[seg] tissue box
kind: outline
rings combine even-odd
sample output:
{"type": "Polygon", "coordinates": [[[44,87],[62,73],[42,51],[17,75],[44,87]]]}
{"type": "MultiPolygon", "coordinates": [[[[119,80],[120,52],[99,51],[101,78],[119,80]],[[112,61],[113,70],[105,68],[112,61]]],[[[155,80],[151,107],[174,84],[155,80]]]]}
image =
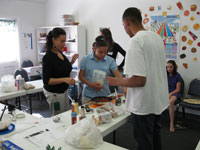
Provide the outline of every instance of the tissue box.
{"type": "Polygon", "coordinates": [[[21,148],[10,141],[9,140],[5,140],[3,144],[2,145],[2,150],[25,150],[21,148]]]}

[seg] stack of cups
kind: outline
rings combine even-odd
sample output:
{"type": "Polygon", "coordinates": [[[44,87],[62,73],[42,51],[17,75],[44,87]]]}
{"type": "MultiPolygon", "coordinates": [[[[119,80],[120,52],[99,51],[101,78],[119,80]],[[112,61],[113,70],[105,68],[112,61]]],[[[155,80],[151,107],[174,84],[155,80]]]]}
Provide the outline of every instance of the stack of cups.
{"type": "Polygon", "coordinates": [[[25,89],[24,88],[24,82],[25,84],[24,77],[23,79],[21,75],[17,75],[19,76],[16,76],[16,85],[18,89],[18,91],[21,90],[25,89]]]}

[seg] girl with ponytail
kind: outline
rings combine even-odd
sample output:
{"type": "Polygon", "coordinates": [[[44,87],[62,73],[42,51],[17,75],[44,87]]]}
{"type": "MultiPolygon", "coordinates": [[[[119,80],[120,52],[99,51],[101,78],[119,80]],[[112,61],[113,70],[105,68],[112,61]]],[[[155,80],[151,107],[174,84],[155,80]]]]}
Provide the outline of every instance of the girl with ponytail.
{"type": "MultiPolygon", "coordinates": [[[[92,98],[99,96],[106,96],[110,95],[109,85],[108,84],[105,78],[102,83],[95,81],[93,76],[95,71],[104,72],[107,77],[113,73],[116,77],[122,78],[122,77],[118,70],[115,60],[107,55],[107,44],[104,37],[102,36],[98,36],[95,40],[95,44],[93,47],[93,52],[87,56],[83,57],[82,61],[81,59],[80,67],[79,78],[85,85],[84,89],[83,90],[83,96],[82,103],[86,103],[92,98]]],[[[126,92],[126,89],[124,89],[124,92],[126,92]]]]}

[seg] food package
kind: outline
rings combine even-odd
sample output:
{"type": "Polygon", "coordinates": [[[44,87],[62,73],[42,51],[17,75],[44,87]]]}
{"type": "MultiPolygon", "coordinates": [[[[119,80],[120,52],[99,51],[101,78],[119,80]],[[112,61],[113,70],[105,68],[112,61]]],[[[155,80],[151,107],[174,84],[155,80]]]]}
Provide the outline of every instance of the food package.
{"type": "Polygon", "coordinates": [[[105,123],[108,123],[112,121],[112,116],[110,112],[102,112],[98,114],[92,116],[92,120],[93,119],[95,124],[97,125],[101,125],[105,123]]]}
{"type": "Polygon", "coordinates": [[[106,103],[106,104],[98,108],[97,107],[97,111],[96,109],[97,113],[109,112],[111,114],[112,118],[114,118],[121,115],[125,113],[125,111],[123,107],[115,106],[114,104],[110,103],[106,103]]]}
{"type": "Polygon", "coordinates": [[[27,90],[34,89],[35,87],[35,86],[31,84],[25,83],[24,85],[24,89],[27,90]]]}

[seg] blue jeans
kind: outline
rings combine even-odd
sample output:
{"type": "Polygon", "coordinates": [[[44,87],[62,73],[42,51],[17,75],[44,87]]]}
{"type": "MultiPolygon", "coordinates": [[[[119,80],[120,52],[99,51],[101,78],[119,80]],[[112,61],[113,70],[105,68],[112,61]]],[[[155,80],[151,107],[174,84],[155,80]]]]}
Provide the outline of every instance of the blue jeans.
{"type": "Polygon", "coordinates": [[[160,134],[161,124],[161,115],[156,115],[152,114],[146,115],[137,115],[132,113],[131,116],[131,117],[133,124],[133,133],[136,140],[136,149],[139,150],[161,150],[161,138],[160,134]]]}

